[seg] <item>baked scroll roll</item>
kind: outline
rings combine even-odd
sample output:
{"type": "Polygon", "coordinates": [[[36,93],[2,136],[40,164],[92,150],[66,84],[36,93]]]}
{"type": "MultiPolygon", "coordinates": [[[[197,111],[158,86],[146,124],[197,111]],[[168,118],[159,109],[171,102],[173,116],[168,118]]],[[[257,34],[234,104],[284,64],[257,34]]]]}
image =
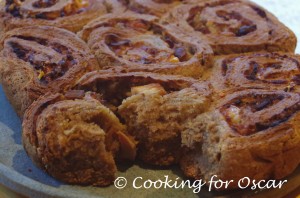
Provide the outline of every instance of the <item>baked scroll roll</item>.
{"type": "Polygon", "coordinates": [[[185,175],[192,178],[200,178],[208,180],[215,174],[223,181],[235,180],[230,184],[229,188],[238,188],[237,182],[242,178],[248,177],[252,180],[280,179],[290,174],[296,169],[300,162],[300,94],[296,93],[289,93],[282,91],[272,91],[256,89],[251,89],[244,91],[236,92],[228,95],[219,101],[215,108],[208,112],[200,115],[190,122],[184,129],[182,134],[183,144],[188,148],[181,160],[180,165],[185,175]]]}
{"type": "Polygon", "coordinates": [[[113,183],[117,171],[116,162],[120,163],[126,160],[134,160],[136,152],[136,141],[126,133],[126,127],[120,123],[117,117],[107,108],[101,104],[101,96],[95,93],[78,90],[74,90],[61,94],[47,94],[41,97],[30,106],[24,115],[23,126],[23,144],[25,149],[35,164],[55,178],[66,183],[85,185],[106,186],[113,183]]]}
{"type": "Polygon", "coordinates": [[[66,90],[80,77],[87,72],[99,69],[97,61],[90,52],[86,44],[72,32],[54,27],[44,26],[30,26],[22,28],[15,29],[6,33],[0,43],[0,80],[6,94],[19,116],[22,116],[26,108],[36,99],[41,95],[47,92],[56,92],[66,90]]]}
{"type": "Polygon", "coordinates": [[[181,140],[180,133],[182,129],[182,123],[195,117],[209,107],[211,91],[208,84],[199,82],[191,78],[187,78],[176,76],[171,76],[140,72],[132,73],[114,73],[98,71],[86,74],[78,83],[77,89],[92,90],[102,95],[106,105],[119,115],[128,128],[128,132],[138,141],[138,150],[137,157],[145,163],[150,164],[163,166],[177,163],[181,155],[181,140]]]}
{"type": "Polygon", "coordinates": [[[192,37],[188,37],[175,28],[170,29],[166,26],[162,26],[155,22],[158,18],[148,15],[143,15],[128,13],[118,16],[112,15],[98,18],[87,25],[84,28],[79,34],[88,44],[98,59],[100,65],[105,68],[109,68],[122,66],[123,70],[128,72],[135,71],[139,71],[154,72],[166,74],[179,74],[185,76],[200,77],[203,73],[210,65],[212,51],[208,45],[203,41],[192,37]]]}
{"type": "Polygon", "coordinates": [[[279,53],[261,53],[245,54],[221,56],[215,58],[214,66],[210,80],[211,82],[217,90],[236,88],[264,88],[282,90],[289,92],[291,91],[295,92],[299,92],[300,78],[300,56],[287,53],[279,53]]]}
{"type": "Polygon", "coordinates": [[[15,28],[22,27],[26,27],[32,25],[40,25],[53,26],[67,29],[71,31],[76,32],[82,29],[82,27],[92,20],[104,14],[117,12],[118,13],[122,12],[126,9],[123,5],[116,0],[48,0],[5,0],[5,5],[3,2],[0,8],[0,22],[4,27],[4,32],[15,28]]]}
{"type": "Polygon", "coordinates": [[[216,54],[223,54],[240,53],[264,50],[272,52],[275,51],[294,52],[297,42],[294,33],[291,31],[274,16],[263,8],[249,1],[239,0],[213,0],[194,4],[181,5],[175,8],[165,15],[162,20],[163,24],[167,24],[170,23],[183,30],[186,32],[193,32],[201,38],[207,40],[216,54]]]}
{"type": "Polygon", "coordinates": [[[178,5],[183,1],[181,0],[119,0],[119,2],[120,2],[130,10],[134,12],[140,13],[143,14],[149,14],[154,15],[159,17],[163,15],[174,7],[178,5]]]}

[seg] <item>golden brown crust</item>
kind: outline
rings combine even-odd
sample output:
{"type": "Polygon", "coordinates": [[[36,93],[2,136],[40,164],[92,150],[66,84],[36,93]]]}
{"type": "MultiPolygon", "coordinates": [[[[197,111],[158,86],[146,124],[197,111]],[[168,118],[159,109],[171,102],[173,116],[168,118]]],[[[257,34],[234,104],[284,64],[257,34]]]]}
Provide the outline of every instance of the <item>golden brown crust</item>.
{"type": "Polygon", "coordinates": [[[163,26],[155,22],[157,19],[155,16],[135,14],[128,12],[122,15],[112,15],[98,18],[87,25],[79,34],[82,39],[86,41],[91,49],[98,59],[100,65],[104,68],[118,67],[121,66],[126,72],[139,71],[154,72],[166,74],[174,74],[195,77],[200,77],[206,69],[210,67],[210,63],[212,51],[206,43],[193,37],[188,37],[176,28],[171,29],[167,26],[163,26]]]}
{"type": "Polygon", "coordinates": [[[65,90],[72,86],[77,79],[83,74],[93,70],[99,69],[98,64],[96,60],[89,50],[85,43],[74,34],[66,30],[47,26],[34,26],[24,28],[16,29],[6,33],[2,39],[0,45],[1,52],[0,53],[1,60],[0,65],[0,79],[6,93],[11,102],[21,117],[29,104],[43,94],[47,92],[57,92],[65,90]]]}
{"type": "Polygon", "coordinates": [[[218,90],[237,88],[263,88],[283,90],[289,92],[299,92],[300,76],[300,56],[287,53],[272,53],[256,52],[258,53],[253,53],[233,55],[221,56],[215,57],[214,66],[210,80],[215,89],[218,90]]]}
{"type": "Polygon", "coordinates": [[[297,41],[294,33],[281,23],[279,22],[277,18],[256,4],[249,1],[238,0],[215,0],[194,4],[181,5],[177,7],[164,16],[162,20],[163,24],[166,24],[170,23],[178,27],[187,32],[193,32],[201,38],[207,40],[216,54],[223,54],[240,53],[264,50],[272,52],[277,51],[294,52],[297,41]]]}
{"type": "Polygon", "coordinates": [[[238,188],[237,183],[242,177],[248,177],[252,180],[258,181],[264,179],[280,179],[286,176],[295,170],[300,162],[300,130],[298,122],[300,118],[299,109],[300,95],[297,93],[288,93],[281,91],[251,90],[251,89],[230,94],[218,103],[213,110],[204,114],[200,115],[187,126],[183,133],[189,139],[184,143],[188,148],[184,156],[181,160],[181,168],[188,177],[210,179],[213,175],[217,175],[220,180],[235,180],[230,184],[230,188],[238,188]]]}
{"type": "Polygon", "coordinates": [[[133,160],[135,156],[135,146],[136,142],[131,137],[126,134],[126,128],[120,123],[118,119],[108,108],[104,107],[98,99],[97,94],[74,90],[63,95],[59,94],[47,94],[40,98],[29,107],[25,114],[23,124],[23,144],[28,154],[37,165],[54,177],[60,180],[68,183],[86,185],[105,186],[111,184],[114,180],[117,169],[116,168],[115,159],[121,161],[125,159],[133,160]]]}
{"type": "Polygon", "coordinates": [[[130,73],[119,73],[115,71],[100,71],[88,73],[78,81],[77,89],[92,90],[102,95],[106,105],[119,114],[126,124],[128,128],[129,133],[135,137],[139,142],[138,147],[138,158],[146,163],[164,166],[178,163],[181,153],[181,143],[180,139],[181,125],[185,121],[194,117],[206,110],[209,106],[211,92],[208,84],[200,82],[191,78],[185,78],[178,76],[171,76],[149,73],[140,72],[130,73]]]}
{"type": "Polygon", "coordinates": [[[75,0],[70,0],[66,1],[60,0],[56,1],[52,0],[47,1],[46,3],[42,1],[37,1],[27,0],[23,2],[16,0],[6,0],[6,5],[1,5],[0,9],[0,13],[1,17],[0,22],[4,27],[3,31],[8,31],[15,28],[24,27],[32,25],[54,26],[70,30],[70,31],[75,32],[79,31],[85,25],[90,21],[102,15],[109,13],[119,13],[124,11],[126,9],[116,0],[81,0],[83,1],[75,0]]]}

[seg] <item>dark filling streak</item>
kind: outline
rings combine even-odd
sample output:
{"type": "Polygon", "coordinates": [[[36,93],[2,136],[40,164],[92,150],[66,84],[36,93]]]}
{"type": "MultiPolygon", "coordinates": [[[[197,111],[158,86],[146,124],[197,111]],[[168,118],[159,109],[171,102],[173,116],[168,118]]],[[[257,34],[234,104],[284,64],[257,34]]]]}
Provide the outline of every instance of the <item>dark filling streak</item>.
{"type": "Polygon", "coordinates": [[[178,58],[180,62],[188,61],[190,55],[194,55],[195,54],[197,50],[192,46],[191,45],[188,49],[186,46],[183,46],[183,43],[177,42],[175,38],[172,38],[172,36],[168,34],[163,32],[159,26],[152,25],[150,29],[152,29],[154,33],[155,34],[156,34],[162,38],[162,40],[168,44],[170,48],[174,50],[174,56],[178,58]],[[162,35],[164,36],[161,36],[162,35]]]}
{"type": "Polygon", "coordinates": [[[300,74],[298,74],[294,76],[292,80],[296,85],[300,85],[300,74]]]}
{"type": "Polygon", "coordinates": [[[277,120],[270,123],[258,123],[255,125],[257,132],[264,131],[262,130],[267,130],[269,128],[277,126],[284,122],[288,120],[291,116],[283,118],[281,120],[277,120]]]}
{"type": "Polygon", "coordinates": [[[46,39],[33,37],[29,36],[23,36],[19,35],[17,36],[13,36],[14,38],[18,38],[24,40],[30,41],[34,41],[40,44],[41,45],[47,45],[48,41],[46,39]]]}
{"type": "Polygon", "coordinates": [[[275,69],[279,69],[283,67],[281,66],[283,65],[279,64],[274,63],[276,64],[273,63],[268,65],[265,67],[270,67],[275,69]]]}
{"type": "Polygon", "coordinates": [[[223,20],[228,21],[232,19],[238,20],[238,21],[243,19],[242,15],[241,15],[238,13],[233,11],[231,12],[223,11],[221,10],[216,13],[218,17],[222,18],[223,20]]]}
{"type": "Polygon", "coordinates": [[[39,0],[37,1],[32,4],[34,6],[32,7],[39,8],[47,8],[52,6],[56,4],[58,0],[39,0]]]}
{"type": "Polygon", "coordinates": [[[248,101],[242,99],[238,99],[239,103],[234,102],[235,105],[239,107],[243,107],[245,105],[251,107],[251,108],[253,112],[262,110],[269,107],[270,106],[275,104],[280,101],[284,99],[284,96],[280,95],[254,95],[253,97],[252,95],[248,101]]]}
{"type": "MultiPolygon", "coordinates": [[[[224,10],[220,10],[216,12],[216,15],[221,18],[225,21],[233,20],[240,21],[241,25],[237,30],[232,28],[231,29],[229,28],[230,31],[234,33],[237,37],[241,37],[246,35],[257,30],[257,26],[251,21],[243,17],[240,13],[233,11],[229,12],[224,10]]],[[[197,6],[190,9],[189,14],[187,21],[196,31],[199,31],[203,33],[203,34],[207,34],[211,33],[209,29],[206,24],[207,22],[206,20],[200,21],[195,20],[195,18],[200,17],[201,12],[204,8],[197,6]]],[[[218,5],[219,4],[215,5],[213,4],[211,5],[207,5],[205,6],[213,7],[218,5]]],[[[263,15],[263,11],[259,12],[260,11],[256,11],[263,15]]],[[[227,3],[220,3],[220,5],[224,5],[227,3]]],[[[256,9],[259,10],[259,9],[260,8],[256,9]]]]}
{"type": "Polygon", "coordinates": [[[265,130],[269,128],[277,126],[291,118],[293,114],[300,110],[300,106],[299,102],[294,105],[284,109],[280,114],[272,116],[268,121],[254,123],[245,129],[241,123],[236,124],[232,122],[231,117],[227,115],[227,109],[233,105],[239,108],[245,108],[250,107],[253,112],[261,111],[274,105],[288,97],[286,97],[283,95],[252,95],[245,98],[238,98],[231,102],[225,105],[221,109],[222,114],[223,114],[227,121],[235,131],[242,135],[251,135],[258,132],[265,130]]]}
{"type": "Polygon", "coordinates": [[[182,61],[187,55],[186,49],[182,47],[178,47],[174,49],[174,55],[179,58],[180,61],[182,61]]]}
{"type": "MultiPolygon", "coordinates": [[[[142,20],[138,21],[133,21],[131,24],[131,21],[124,21],[112,22],[104,24],[103,27],[116,26],[117,23],[122,23],[127,28],[139,29],[142,27],[148,31],[152,31],[154,35],[159,36],[163,41],[167,43],[170,48],[174,50],[174,56],[178,58],[180,62],[188,61],[190,56],[196,54],[196,49],[191,46],[187,48],[181,43],[175,41],[175,38],[172,38],[172,36],[167,34],[162,30],[160,26],[152,24],[149,24],[149,22],[142,20]]],[[[110,33],[105,36],[105,42],[108,47],[114,52],[123,47],[134,47],[134,46],[129,39],[125,39],[118,35],[119,34],[110,33]]],[[[147,52],[151,57],[155,57],[160,52],[155,48],[151,47],[144,45],[146,46],[140,46],[141,50],[147,52]]],[[[141,57],[139,61],[142,64],[150,64],[155,63],[155,60],[152,58],[141,57]]],[[[122,56],[119,53],[118,56],[122,56]]]]}
{"type": "Polygon", "coordinates": [[[223,60],[222,63],[222,75],[225,76],[226,76],[228,69],[227,61],[225,60],[223,60]]]}
{"type": "MultiPolygon", "coordinates": [[[[234,105],[239,107],[240,106],[244,103],[243,102],[241,99],[238,99],[233,102],[234,105]]],[[[230,106],[231,105],[227,106],[230,107],[230,106]]]]}
{"type": "Polygon", "coordinates": [[[250,69],[246,71],[244,75],[245,75],[247,79],[253,81],[257,79],[257,77],[256,76],[259,70],[259,66],[258,63],[257,63],[253,61],[254,62],[250,62],[250,69]]]}
{"type": "Polygon", "coordinates": [[[282,85],[280,84],[285,84],[289,81],[285,80],[272,80],[266,81],[264,80],[262,81],[267,83],[268,82],[273,84],[282,85]]]}
{"type": "Polygon", "coordinates": [[[14,53],[16,54],[18,58],[24,60],[26,57],[27,53],[29,53],[29,51],[25,49],[18,44],[14,42],[10,42],[9,44],[12,48],[14,53]]]}
{"type": "Polygon", "coordinates": [[[118,47],[124,45],[128,45],[130,44],[130,40],[126,39],[122,39],[121,37],[116,34],[110,33],[112,34],[107,34],[105,38],[105,43],[110,46],[114,47],[118,47]]]}
{"type": "MultiPolygon", "coordinates": [[[[14,0],[6,0],[5,10],[6,12],[11,14],[12,16],[20,18],[21,16],[20,11],[20,7],[15,5],[15,4],[14,0]]],[[[22,2],[23,2],[23,0],[19,0],[22,2]]]]}
{"type": "MultiPolygon", "coordinates": [[[[76,10],[72,10],[72,12],[68,13],[66,13],[64,9],[61,10],[59,14],[55,17],[54,17],[50,15],[47,16],[47,13],[38,13],[34,15],[30,15],[26,17],[33,18],[47,20],[54,20],[58,17],[62,17],[67,16],[74,14],[78,14],[83,12],[87,10],[87,8],[85,7],[83,7],[76,10]]],[[[18,4],[20,3],[16,3],[15,0],[6,0],[5,11],[15,17],[20,18],[25,17],[20,13],[20,9],[21,5],[18,4]]],[[[46,8],[50,7],[54,5],[59,1],[57,0],[39,0],[35,2],[31,5],[35,8],[46,8]]],[[[21,3],[25,1],[26,0],[17,0],[21,2],[21,3]]]]}
{"type": "Polygon", "coordinates": [[[47,19],[47,18],[46,14],[42,13],[39,13],[35,15],[35,18],[40,19],[47,19]]]}
{"type": "MultiPolygon", "coordinates": [[[[51,44],[51,47],[59,53],[62,54],[62,59],[57,63],[52,63],[35,60],[35,54],[36,52],[28,50],[19,44],[15,42],[8,42],[11,47],[13,52],[15,53],[18,58],[26,62],[28,62],[32,65],[35,70],[39,71],[43,71],[45,74],[41,77],[40,81],[46,84],[53,80],[54,80],[62,76],[67,72],[70,67],[76,64],[77,64],[77,62],[71,54],[71,52],[69,52],[68,48],[57,43],[51,44]]],[[[30,37],[22,36],[14,36],[17,37],[17,38],[36,42],[40,44],[41,45],[48,45],[48,44],[47,40],[39,38],[30,37]]]]}
{"type": "Polygon", "coordinates": [[[166,36],[165,35],[164,41],[168,44],[170,48],[174,48],[174,42],[173,41],[170,37],[166,36]]]}
{"type": "Polygon", "coordinates": [[[263,18],[267,18],[266,12],[260,8],[255,6],[252,6],[252,8],[257,14],[263,18]]]}
{"type": "Polygon", "coordinates": [[[242,26],[237,30],[236,35],[238,37],[244,36],[250,33],[255,31],[256,29],[257,31],[257,26],[255,25],[246,25],[242,26]]]}
{"type": "Polygon", "coordinates": [[[150,27],[153,33],[153,34],[162,35],[163,33],[163,31],[160,26],[156,25],[153,25],[153,23],[150,27]]]}
{"type": "Polygon", "coordinates": [[[295,107],[291,107],[284,109],[282,113],[278,115],[273,116],[268,122],[260,123],[256,123],[256,131],[258,132],[269,129],[269,128],[278,126],[279,125],[284,122],[288,121],[300,108],[299,109],[300,105],[298,104],[296,104],[295,107]]]}
{"type": "MultiPolygon", "coordinates": [[[[255,61],[251,61],[253,62],[250,62],[250,69],[245,72],[245,75],[248,80],[258,80],[258,78],[256,77],[261,67],[255,61]]],[[[282,56],[275,54],[272,55],[268,55],[264,57],[275,59],[279,59],[283,62],[285,58],[286,60],[293,62],[300,70],[300,66],[298,61],[290,57],[285,56],[287,55],[282,56]]],[[[282,79],[272,79],[268,80],[260,80],[264,83],[280,84],[284,84],[288,83],[288,80],[282,79]]],[[[284,63],[268,63],[264,65],[262,69],[267,67],[269,68],[276,69],[280,69],[284,66],[281,65],[284,63]]],[[[296,84],[300,84],[300,76],[299,74],[295,74],[295,75],[292,79],[296,84]]]]}
{"type": "Polygon", "coordinates": [[[195,22],[195,19],[201,12],[203,8],[201,8],[197,6],[198,7],[193,7],[189,12],[189,17],[187,19],[188,24],[190,24],[195,30],[196,31],[202,32],[203,34],[207,34],[211,33],[209,29],[206,25],[206,21],[203,21],[199,24],[195,22]]]}
{"type": "Polygon", "coordinates": [[[270,105],[271,105],[273,101],[269,98],[266,98],[256,104],[254,107],[254,108],[256,111],[260,111],[266,108],[270,105]]]}

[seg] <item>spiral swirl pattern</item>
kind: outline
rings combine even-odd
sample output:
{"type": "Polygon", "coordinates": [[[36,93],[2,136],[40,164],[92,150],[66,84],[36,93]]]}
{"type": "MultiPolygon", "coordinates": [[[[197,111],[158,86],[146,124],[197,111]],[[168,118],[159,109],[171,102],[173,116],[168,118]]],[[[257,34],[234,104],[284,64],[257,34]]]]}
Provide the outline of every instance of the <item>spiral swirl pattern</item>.
{"type": "Polygon", "coordinates": [[[294,52],[296,45],[296,37],[292,32],[277,20],[278,19],[262,8],[255,4],[247,1],[235,0],[215,0],[211,1],[206,1],[194,4],[181,5],[170,11],[170,13],[163,17],[162,22],[166,24],[170,23],[180,27],[188,32],[193,32],[202,38],[207,39],[214,50],[215,54],[224,54],[239,53],[263,50],[272,51],[277,51],[294,52]]]}
{"type": "Polygon", "coordinates": [[[7,93],[12,99],[18,112],[22,115],[24,111],[32,101],[47,92],[56,92],[68,89],[82,74],[95,70],[99,68],[97,61],[90,52],[87,45],[73,33],[59,28],[44,26],[33,26],[24,28],[16,29],[6,33],[1,42],[1,51],[0,56],[2,60],[0,64],[1,77],[1,81],[5,87],[7,93]],[[26,102],[22,104],[25,100],[26,102]]]}
{"type": "Polygon", "coordinates": [[[195,38],[188,38],[174,29],[169,29],[155,22],[156,18],[148,15],[125,14],[119,17],[108,17],[100,18],[85,26],[84,30],[80,32],[80,36],[85,40],[96,55],[101,65],[106,66],[105,68],[123,65],[125,71],[147,71],[172,74],[180,74],[186,76],[200,77],[210,60],[210,56],[212,52],[207,44],[195,38]]]}
{"type": "Polygon", "coordinates": [[[264,88],[266,87],[274,89],[279,89],[287,91],[298,91],[300,75],[300,60],[298,55],[287,54],[281,53],[256,53],[252,54],[247,54],[227,56],[217,58],[215,62],[215,66],[211,80],[214,85],[219,89],[238,87],[242,87],[247,88],[251,87],[264,88]]]}

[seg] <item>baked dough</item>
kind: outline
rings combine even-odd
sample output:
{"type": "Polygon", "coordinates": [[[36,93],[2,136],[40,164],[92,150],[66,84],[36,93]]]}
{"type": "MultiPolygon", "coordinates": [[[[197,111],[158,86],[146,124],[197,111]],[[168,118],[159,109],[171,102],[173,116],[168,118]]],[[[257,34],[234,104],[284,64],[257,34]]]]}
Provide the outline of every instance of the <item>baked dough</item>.
{"type": "Polygon", "coordinates": [[[212,70],[210,78],[211,83],[214,85],[215,89],[221,91],[228,88],[267,88],[276,90],[283,90],[289,92],[299,92],[300,78],[300,56],[289,53],[281,53],[277,52],[271,53],[256,52],[254,53],[231,55],[215,57],[213,70],[212,70]]]}
{"type": "Polygon", "coordinates": [[[128,128],[128,132],[138,140],[138,158],[147,163],[163,166],[169,165],[177,163],[181,155],[181,141],[180,139],[181,125],[185,120],[193,118],[204,111],[209,107],[211,92],[207,83],[200,83],[195,79],[176,76],[172,76],[141,72],[129,73],[122,73],[115,71],[96,71],[87,74],[80,79],[75,89],[82,89],[88,91],[92,90],[102,95],[104,100],[104,104],[119,115],[125,123],[128,128]]]}
{"type": "Polygon", "coordinates": [[[153,15],[158,16],[160,17],[173,8],[183,2],[182,0],[118,0],[131,11],[143,14],[149,14],[153,15]]]}
{"type": "Polygon", "coordinates": [[[119,163],[137,158],[146,164],[168,166],[179,163],[184,175],[192,179],[210,180],[213,175],[224,181],[234,180],[228,188],[236,189],[238,180],[246,176],[253,180],[280,179],[292,173],[300,164],[300,132],[299,128],[300,92],[300,62],[299,55],[293,54],[296,44],[295,35],[274,16],[259,6],[247,0],[92,0],[7,0],[0,8],[0,27],[5,34],[0,36],[0,81],[9,99],[20,116],[26,111],[23,122],[23,144],[28,154],[37,165],[57,179],[72,184],[102,186],[110,185],[114,181],[119,163]]]}
{"type": "Polygon", "coordinates": [[[53,26],[63,28],[75,32],[79,31],[85,25],[90,21],[102,15],[109,13],[119,13],[124,11],[126,9],[116,0],[49,0],[45,1],[41,0],[6,0],[6,3],[3,2],[0,7],[0,22],[3,26],[2,32],[3,30],[5,32],[15,28],[24,27],[34,25],[53,26]]]}
{"type": "Polygon", "coordinates": [[[7,96],[20,117],[22,117],[27,107],[36,99],[47,92],[57,92],[66,90],[72,86],[73,83],[85,73],[99,69],[97,61],[90,52],[88,46],[79,38],[73,33],[66,30],[54,27],[44,26],[32,26],[12,30],[6,33],[0,42],[0,81],[7,96]]]}
{"type": "Polygon", "coordinates": [[[276,17],[258,5],[249,1],[239,0],[211,0],[193,4],[180,5],[172,10],[162,18],[162,24],[172,24],[176,27],[186,32],[192,32],[202,39],[207,41],[213,49],[215,54],[226,54],[250,52],[263,50],[271,52],[275,51],[294,52],[296,46],[297,40],[293,32],[287,28],[284,24],[280,23],[276,17]]]}
{"type": "Polygon", "coordinates": [[[163,26],[155,22],[158,19],[154,16],[129,13],[128,12],[122,15],[112,15],[101,17],[85,26],[83,30],[79,33],[80,37],[87,42],[92,51],[96,56],[100,64],[103,68],[120,67],[126,72],[139,71],[153,72],[167,74],[175,74],[185,76],[189,76],[197,78],[201,77],[205,70],[210,67],[212,51],[205,42],[194,37],[188,37],[176,28],[171,29],[167,26],[163,26]]]}
{"type": "Polygon", "coordinates": [[[272,179],[281,179],[294,171],[298,166],[300,162],[300,133],[299,122],[300,116],[299,112],[300,94],[296,93],[289,93],[282,91],[275,91],[256,89],[249,89],[244,91],[236,91],[233,93],[228,92],[226,97],[217,101],[208,112],[200,115],[190,122],[185,125],[185,129],[182,133],[183,144],[186,148],[186,152],[181,159],[180,165],[185,175],[191,178],[209,180],[214,174],[223,181],[227,181],[234,180],[228,188],[238,188],[238,182],[241,178],[248,177],[252,180],[258,181],[272,179]]]}
{"type": "Polygon", "coordinates": [[[34,162],[38,166],[54,177],[67,183],[74,184],[101,186],[106,186],[113,183],[117,170],[116,161],[121,162],[125,160],[134,160],[136,151],[135,148],[136,143],[134,139],[126,133],[126,127],[120,123],[117,117],[107,108],[101,104],[101,97],[95,93],[78,90],[74,90],[63,94],[46,94],[33,103],[26,112],[23,123],[23,144],[25,149],[34,162]]]}

